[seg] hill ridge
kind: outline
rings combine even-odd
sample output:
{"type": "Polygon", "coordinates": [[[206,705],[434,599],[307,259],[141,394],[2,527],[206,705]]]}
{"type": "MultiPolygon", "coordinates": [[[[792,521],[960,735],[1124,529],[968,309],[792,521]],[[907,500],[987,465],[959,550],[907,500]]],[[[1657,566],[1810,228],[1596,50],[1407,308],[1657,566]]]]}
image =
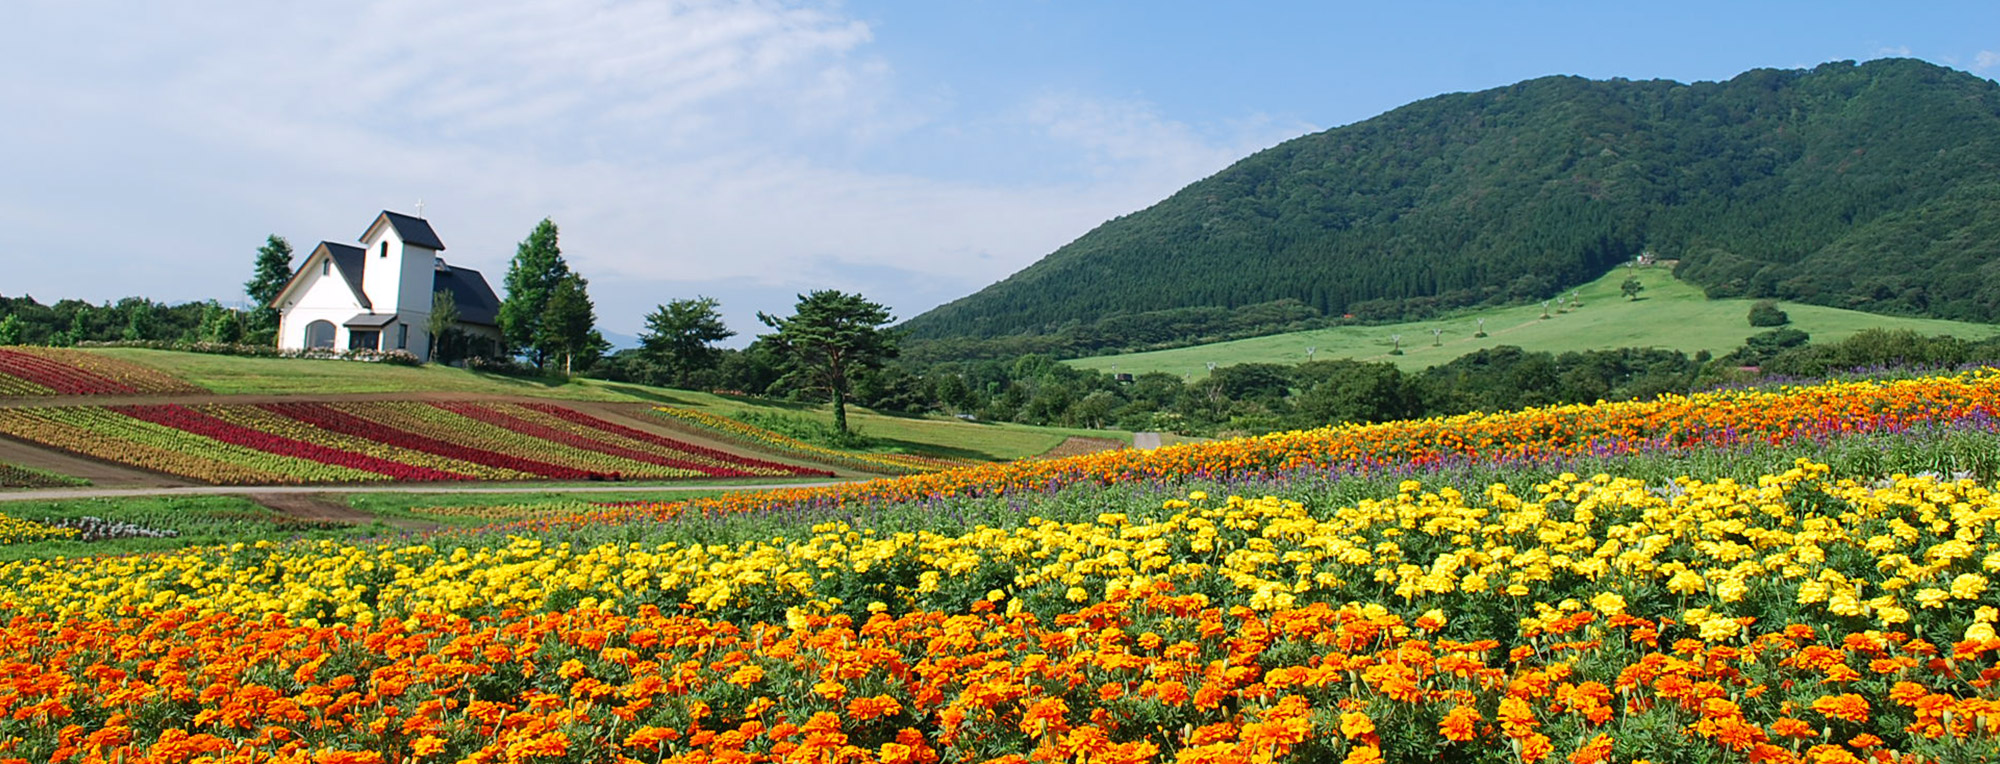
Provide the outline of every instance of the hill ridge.
{"type": "Polygon", "coordinates": [[[1260,151],[1140,211],[1112,219],[1009,277],[903,324],[916,339],[1046,334],[1162,310],[1200,306],[1232,308],[1289,299],[1324,315],[1390,319],[1474,304],[1539,299],[1598,276],[1644,251],[1679,260],[1681,273],[1716,296],[1767,297],[1888,313],[1990,321],[2000,312],[2000,192],[2000,83],[1912,59],[1827,63],[1810,70],[1755,69],[1723,82],[1600,80],[1558,74],[1477,92],[1444,94],[1260,151]]]}

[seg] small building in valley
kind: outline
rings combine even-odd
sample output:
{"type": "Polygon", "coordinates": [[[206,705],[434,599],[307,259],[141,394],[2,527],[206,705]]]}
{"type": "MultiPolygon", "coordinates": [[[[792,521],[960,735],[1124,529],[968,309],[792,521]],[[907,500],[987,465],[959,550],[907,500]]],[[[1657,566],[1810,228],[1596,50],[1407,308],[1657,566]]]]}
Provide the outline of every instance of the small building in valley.
{"type": "Polygon", "coordinates": [[[444,340],[453,345],[453,356],[494,354],[502,340],[498,322],[499,300],[479,271],[448,265],[440,253],[446,248],[426,219],[383,210],[360,236],[359,246],[322,240],[309,254],[270,306],[279,311],[278,347],[284,350],[323,349],[336,352],[345,350],[406,351],[427,362],[432,344],[427,329],[435,293],[446,292],[453,297],[460,318],[444,340]]]}

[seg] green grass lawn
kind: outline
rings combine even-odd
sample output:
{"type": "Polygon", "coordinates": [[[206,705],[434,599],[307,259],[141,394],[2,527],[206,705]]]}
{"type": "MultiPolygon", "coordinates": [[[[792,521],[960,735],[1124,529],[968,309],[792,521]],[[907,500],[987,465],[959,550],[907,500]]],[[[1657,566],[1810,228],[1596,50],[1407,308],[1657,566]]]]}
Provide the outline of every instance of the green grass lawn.
{"type": "Polygon", "coordinates": [[[0,514],[43,523],[86,517],[131,524],[153,530],[175,532],[176,536],[164,538],[128,538],[87,542],[75,540],[48,540],[0,546],[0,561],[107,554],[154,553],[194,547],[243,542],[308,538],[345,539],[397,532],[383,522],[356,525],[300,521],[275,512],[240,496],[149,496],[38,501],[31,500],[0,502],[0,514]]]}
{"type": "MultiPolygon", "coordinates": [[[[453,392],[544,397],[554,399],[661,404],[701,410],[721,415],[750,410],[816,417],[831,423],[830,406],[733,396],[585,379],[564,382],[544,379],[523,379],[441,366],[414,367],[327,360],[255,358],[129,348],[104,348],[91,351],[156,368],[219,394],[290,395],[302,396],[371,393],[453,392]]],[[[1130,441],[1130,433],[967,422],[944,416],[923,417],[885,414],[850,406],[850,425],[857,431],[884,444],[890,450],[936,456],[994,461],[1012,460],[1041,454],[1073,435],[1130,441]]]]}
{"type": "MultiPolygon", "coordinates": [[[[1579,289],[1582,306],[1560,312],[1551,304],[1547,320],[1540,304],[1473,311],[1434,320],[1367,327],[1341,327],[1260,337],[1185,348],[1079,359],[1067,362],[1080,367],[1119,373],[1163,372],[1197,378],[1205,376],[1210,362],[1219,367],[1251,362],[1295,364],[1307,361],[1307,348],[1315,348],[1314,361],[1341,358],[1391,362],[1408,371],[1441,364],[1476,350],[1505,345],[1555,353],[1625,347],[1656,347],[1693,354],[1704,349],[1719,355],[1740,346],[1745,338],[1768,329],[1748,326],[1747,315],[1754,300],[1708,300],[1698,287],[1677,280],[1665,269],[1641,268],[1630,271],[1621,268],[1579,289]],[[1637,300],[1626,300],[1618,287],[1630,275],[1645,285],[1637,300]],[[1395,335],[1401,335],[1402,355],[1393,354],[1395,335]],[[1487,337],[1476,337],[1482,319],[1487,337]]],[[[1810,305],[1780,303],[1795,328],[1809,333],[1815,343],[1838,341],[1868,328],[1909,329],[1925,335],[1952,335],[1967,339],[1982,339],[2000,333],[2000,326],[1941,320],[1895,317],[1810,305]]]]}

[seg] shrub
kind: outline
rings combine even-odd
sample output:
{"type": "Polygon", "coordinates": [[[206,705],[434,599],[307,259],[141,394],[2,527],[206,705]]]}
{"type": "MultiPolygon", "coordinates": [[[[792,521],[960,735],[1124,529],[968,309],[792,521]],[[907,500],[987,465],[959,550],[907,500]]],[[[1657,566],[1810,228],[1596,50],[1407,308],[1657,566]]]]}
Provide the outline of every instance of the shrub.
{"type": "Polygon", "coordinates": [[[1752,305],[1748,314],[1748,323],[1754,327],[1771,327],[1782,326],[1789,323],[1789,317],[1782,309],[1778,308],[1774,300],[1761,300],[1752,305]]]}

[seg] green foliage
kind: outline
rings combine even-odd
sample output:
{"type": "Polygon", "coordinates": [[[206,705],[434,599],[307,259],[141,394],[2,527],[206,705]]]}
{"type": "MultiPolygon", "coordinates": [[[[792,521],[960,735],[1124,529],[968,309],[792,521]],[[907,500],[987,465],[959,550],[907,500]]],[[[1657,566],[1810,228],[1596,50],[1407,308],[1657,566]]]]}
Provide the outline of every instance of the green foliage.
{"type": "Polygon", "coordinates": [[[23,325],[18,315],[9,313],[4,319],[0,319],[0,346],[17,345],[22,344],[23,332],[23,325]]]}
{"type": "Polygon", "coordinates": [[[454,330],[461,316],[454,293],[449,290],[435,290],[433,296],[433,300],[426,324],[426,330],[429,340],[429,360],[434,363],[452,360],[440,357],[441,341],[454,330]]]}
{"type": "Polygon", "coordinates": [[[608,345],[594,328],[595,322],[594,306],[587,292],[587,280],[574,273],[567,273],[551,290],[541,318],[537,324],[533,347],[536,353],[548,359],[562,358],[565,377],[572,373],[577,358],[582,357],[585,368],[594,362],[608,345]]]}
{"type": "Polygon", "coordinates": [[[720,359],[722,353],[711,344],[735,335],[724,323],[719,312],[719,301],[706,295],[689,299],[677,299],[656,307],[655,311],[645,317],[646,329],[639,335],[643,351],[651,361],[661,367],[675,384],[683,384],[695,371],[713,367],[720,359]]]}
{"type": "Polygon", "coordinates": [[[799,297],[793,317],[780,318],[759,312],[759,320],[776,331],[760,337],[788,359],[789,376],[803,389],[826,392],[832,399],[836,430],[848,432],[845,406],[852,375],[878,366],[898,353],[897,336],[881,328],[893,320],[886,308],[857,294],[848,294],[833,290],[819,290],[799,297]]]}
{"type": "Polygon", "coordinates": [[[542,335],[541,326],[554,290],[570,273],[560,251],[558,227],[545,217],[519,246],[504,279],[506,294],[500,306],[499,321],[505,341],[514,348],[523,350],[538,370],[550,359],[546,349],[538,347],[537,339],[542,335]]]}
{"type": "Polygon", "coordinates": [[[872,439],[851,431],[840,429],[814,418],[753,410],[744,410],[732,414],[732,418],[802,441],[831,448],[847,450],[863,450],[878,447],[879,443],[872,439]]]}
{"type": "MultiPolygon", "coordinates": [[[[1630,300],[1637,299],[1638,294],[1644,290],[1644,284],[1637,279],[1628,277],[1621,282],[1620,287],[1621,295],[1630,300]]],[[[1543,316],[1546,317],[1546,309],[1543,316]]]]}
{"type": "Polygon", "coordinates": [[[243,316],[237,311],[225,307],[212,300],[205,305],[201,324],[198,331],[200,343],[233,344],[243,339],[245,327],[243,316]]]}
{"type": "Polygon", "coordinates": [[[1921,62],[1829,63],[1810,70],[1753,70],[1726,82],[1606,81],[1554,76],[1480,92],[1440,96],[1261,151],[1141,212],[1109,221],[1014,276],[907,322],[916,338],[1048,335],[1107,316],[1203,306],[1225,308],[1290,298],[1324,315],[1375,321],[1407,320],[1472,305],[1545,299],[1649,250],[1716,296],[1747,297],[1956,319],[2000,319],[2000,273],[1980,266],[2000,256],[2000,118],[2000,83],[1921,62]]]}
{"type": "Polygon", "coordinates": [[[247,329],[248,338],[254,343],[275,342],[275,334],[278,322],[278,311],[271,305],[291,278],[293,250],[285,238],[272,233],[258,250],[253,266],[253,275],[244,285],[244,290],[254,304],[250,311],[247,329]]]}
{"type": "Polygon", "coordinates": [[[1788,314],[1778,307],[1775,300],[1761,300],[1753,304],[1748,314],[1748,321],[1751,326],[1758,327],[1771,327],[1782,326],[1790,322],[1788,314]]]}

